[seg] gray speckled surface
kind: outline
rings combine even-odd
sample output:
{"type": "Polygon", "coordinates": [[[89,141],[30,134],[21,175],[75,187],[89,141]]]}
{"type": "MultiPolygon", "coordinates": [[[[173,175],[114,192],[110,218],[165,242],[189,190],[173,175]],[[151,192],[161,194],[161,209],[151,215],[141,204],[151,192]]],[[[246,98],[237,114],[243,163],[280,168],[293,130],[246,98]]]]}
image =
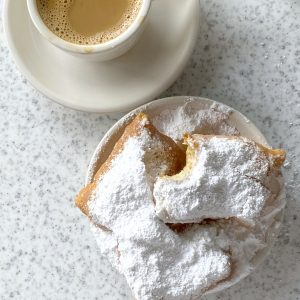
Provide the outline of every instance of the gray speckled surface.
{"type": "MultiPolygon", "coordinates": [[[[74,196],[84,181],[85,172],[92,152],[105,132],[122,114],[100,115],[76,112],[53,103],[32,88],[19,72],[13,62],[5,43],[1,26],[0,37],[0,238],[0,299],[100,299],[107,300],[128,299],[128,291],[123,281],[110,268],[106,260],[100,257],[87,221],[73,205],[74,196]]],[[[246,114],[262,131],[273,146],[286,148],[288,155],[284,170],[288,204],[280,236],[269,257],[255,273],[237,285],[219,294],[208,296],[205,300],[300,299],[300,187],[299,183],[300,147],[300,0],[253,0],[245,1],[201,0],[202,15],[201,28],[197,47],[184,73],[164,95],[199,95],[223,102],[246,114]]]]}

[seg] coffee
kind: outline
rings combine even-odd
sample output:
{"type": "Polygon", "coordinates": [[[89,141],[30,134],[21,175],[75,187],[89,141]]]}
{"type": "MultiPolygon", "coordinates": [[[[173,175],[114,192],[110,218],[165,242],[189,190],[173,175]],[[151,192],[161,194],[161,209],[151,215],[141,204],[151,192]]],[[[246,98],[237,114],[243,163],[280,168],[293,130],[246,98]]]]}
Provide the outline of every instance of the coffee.
{"type": "Polygon", "coordinates": [[[142,0],[36,0],[39,13],[43,21],[48,28],[58,36],[63,39],[72,43],[81,44],[97,44],[105,42],[115,38],[125,31],[132,23],[136,18],[142,4],[142,0]]]}

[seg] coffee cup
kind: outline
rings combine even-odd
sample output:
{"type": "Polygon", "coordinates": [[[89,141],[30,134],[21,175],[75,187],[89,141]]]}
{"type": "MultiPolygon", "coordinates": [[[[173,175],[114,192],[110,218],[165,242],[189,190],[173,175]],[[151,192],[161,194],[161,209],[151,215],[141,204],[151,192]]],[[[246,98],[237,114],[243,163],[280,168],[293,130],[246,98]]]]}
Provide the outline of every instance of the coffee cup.
{"type": "MultiPolygon", "coordinates": [[[[73,15],[68,16],[68,18],[73,18],[76,25],[82,32],[67,28],[63,18],[66,18],[66,14],[61,11],[67,6],[58,7],[57,18],[53,12],[49,15],[55,19],[45,19],[43,10],[47,9],[48,1],[53,3],[50,5],[59,5],[55,2],[60,2],[60,0],[27,0],[27,5],[29,13],[33,23],[42,36],[55,46],[68,53],[87,60],[98,61],[104,61],[113,59],[120,56],[133,47],[142,33],[147,21],[152,0],[127,0],[129,6],[124,8],[124,13],[121,7],[109,7],[114,3],[106,0],[103,7],[108,9],[102,12],[103,21],[101,15],[97,15],[95,11],[88,8],[84,11],[86,3],[91,0],[78,0],[61,1],[62,5],[65,2],[73,5],[72,9],[74,10],[73,15]],[[116,12],[116,8],[123,19],[117,20],[116,24],[110,28],[106,28],[102,32],[91,34],[90,30],[97,29],[95,26],[108,26],[113,24],[108,22],[114,22],[116,12]],[[85,26],[85,17],[87,21],[94,20],[89,26],[85,26]],[[78,1],[78,7],[76,13],[76,2],[78,1]],[[87,34],[83,31],[87,29],[87,34]],[[108,17],[110,13],[112,18],[108,17]]],[[[101,1],[96,2],[99,6],[101,1]]]]}

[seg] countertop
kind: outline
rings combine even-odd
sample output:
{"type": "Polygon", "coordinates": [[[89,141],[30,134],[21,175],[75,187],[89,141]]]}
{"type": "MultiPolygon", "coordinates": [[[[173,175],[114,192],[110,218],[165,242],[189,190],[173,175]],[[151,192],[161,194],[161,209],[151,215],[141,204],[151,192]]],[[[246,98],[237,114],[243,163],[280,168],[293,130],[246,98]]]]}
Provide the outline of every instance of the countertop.
{"type": "MultiPolygon", "coordinates": [[[[101,257],[85,217],[74,207],[74,196],[83,184],[87,166],[94,149],[103,135],[123,114],[102,115],[78,112],[61,106],[49,100],[34,89],[19,72],[6,45],[1,24],[0,42],[0,299],[96,299],[107,300],[128,299],[129,292],[122,278],[116,276],[105,259],[101,257]]],[[[233,107],[249,117],[265,135],[272,146],[286,148],[288,155],[283,169],[286,184],[287,204],[284,221],[279,238],[266,261],[250,276],[235,286],[219,294],[203,297],[207,300],[300,299],[300,187],[299,182],[300,152],[300,1],[286,0],[201,0],[201,20],[199,37],[195,51],[183,73],[174,85],[161,96],[178,95],[197,95],[217,100],[233,107]]]]}

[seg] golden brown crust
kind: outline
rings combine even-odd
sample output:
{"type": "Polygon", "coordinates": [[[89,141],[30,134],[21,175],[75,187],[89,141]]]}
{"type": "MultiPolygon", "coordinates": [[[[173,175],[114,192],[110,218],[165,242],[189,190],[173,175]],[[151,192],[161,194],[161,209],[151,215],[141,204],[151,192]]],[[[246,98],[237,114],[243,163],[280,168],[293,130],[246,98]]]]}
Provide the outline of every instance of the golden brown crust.
{"type": "Polygon", "coordinates": [[[260,144],[257,144],[260,148],[267,156],[271,156],[273,158],[274,162],[274,167],[279,168],[282,166],[285,160],[286,156],[286,152],[282,149],[276,149],[268,148],[260,144]]]}
{"type": "Polygon", "coordinates": [[[82,189],[76,197],[75,202],[77,207],[80,208],[83,213],[88,216],[89,215],[88,211],[87,202],[96,186],[96,182],[94,180],[93,182],[89,184],[85,187],[82,189]]]}
{"type": "Polygon", "coordinates": [[[152,124],[149,120],[146,114],[140,112],[125,129],[124,133],[115,145],[111,153],[106,161],[101,165],[99,169],[96,173],[94,177],[92,182],[82,189],[77,196],[75,201],[77,208],[78,206],[85,215],[89,216],[88,208],[87,204],[90,198],[90,197],[96,186],[96,182],[104,176],[104,175],[109,169],[114,158],[120,153],[121,153],[127,140],[131,137],[139,136],[143,128],[147,129],[150,134],[150,136],[155,137],[162,141],[166,147],[166,151],[165,156],[168,160],[169,165],[167,170],[166,175],[171,175],[175,174],[182,169],[185,163],[185,154],[177,145],[172,139],[160,133],[152,124]]]}

